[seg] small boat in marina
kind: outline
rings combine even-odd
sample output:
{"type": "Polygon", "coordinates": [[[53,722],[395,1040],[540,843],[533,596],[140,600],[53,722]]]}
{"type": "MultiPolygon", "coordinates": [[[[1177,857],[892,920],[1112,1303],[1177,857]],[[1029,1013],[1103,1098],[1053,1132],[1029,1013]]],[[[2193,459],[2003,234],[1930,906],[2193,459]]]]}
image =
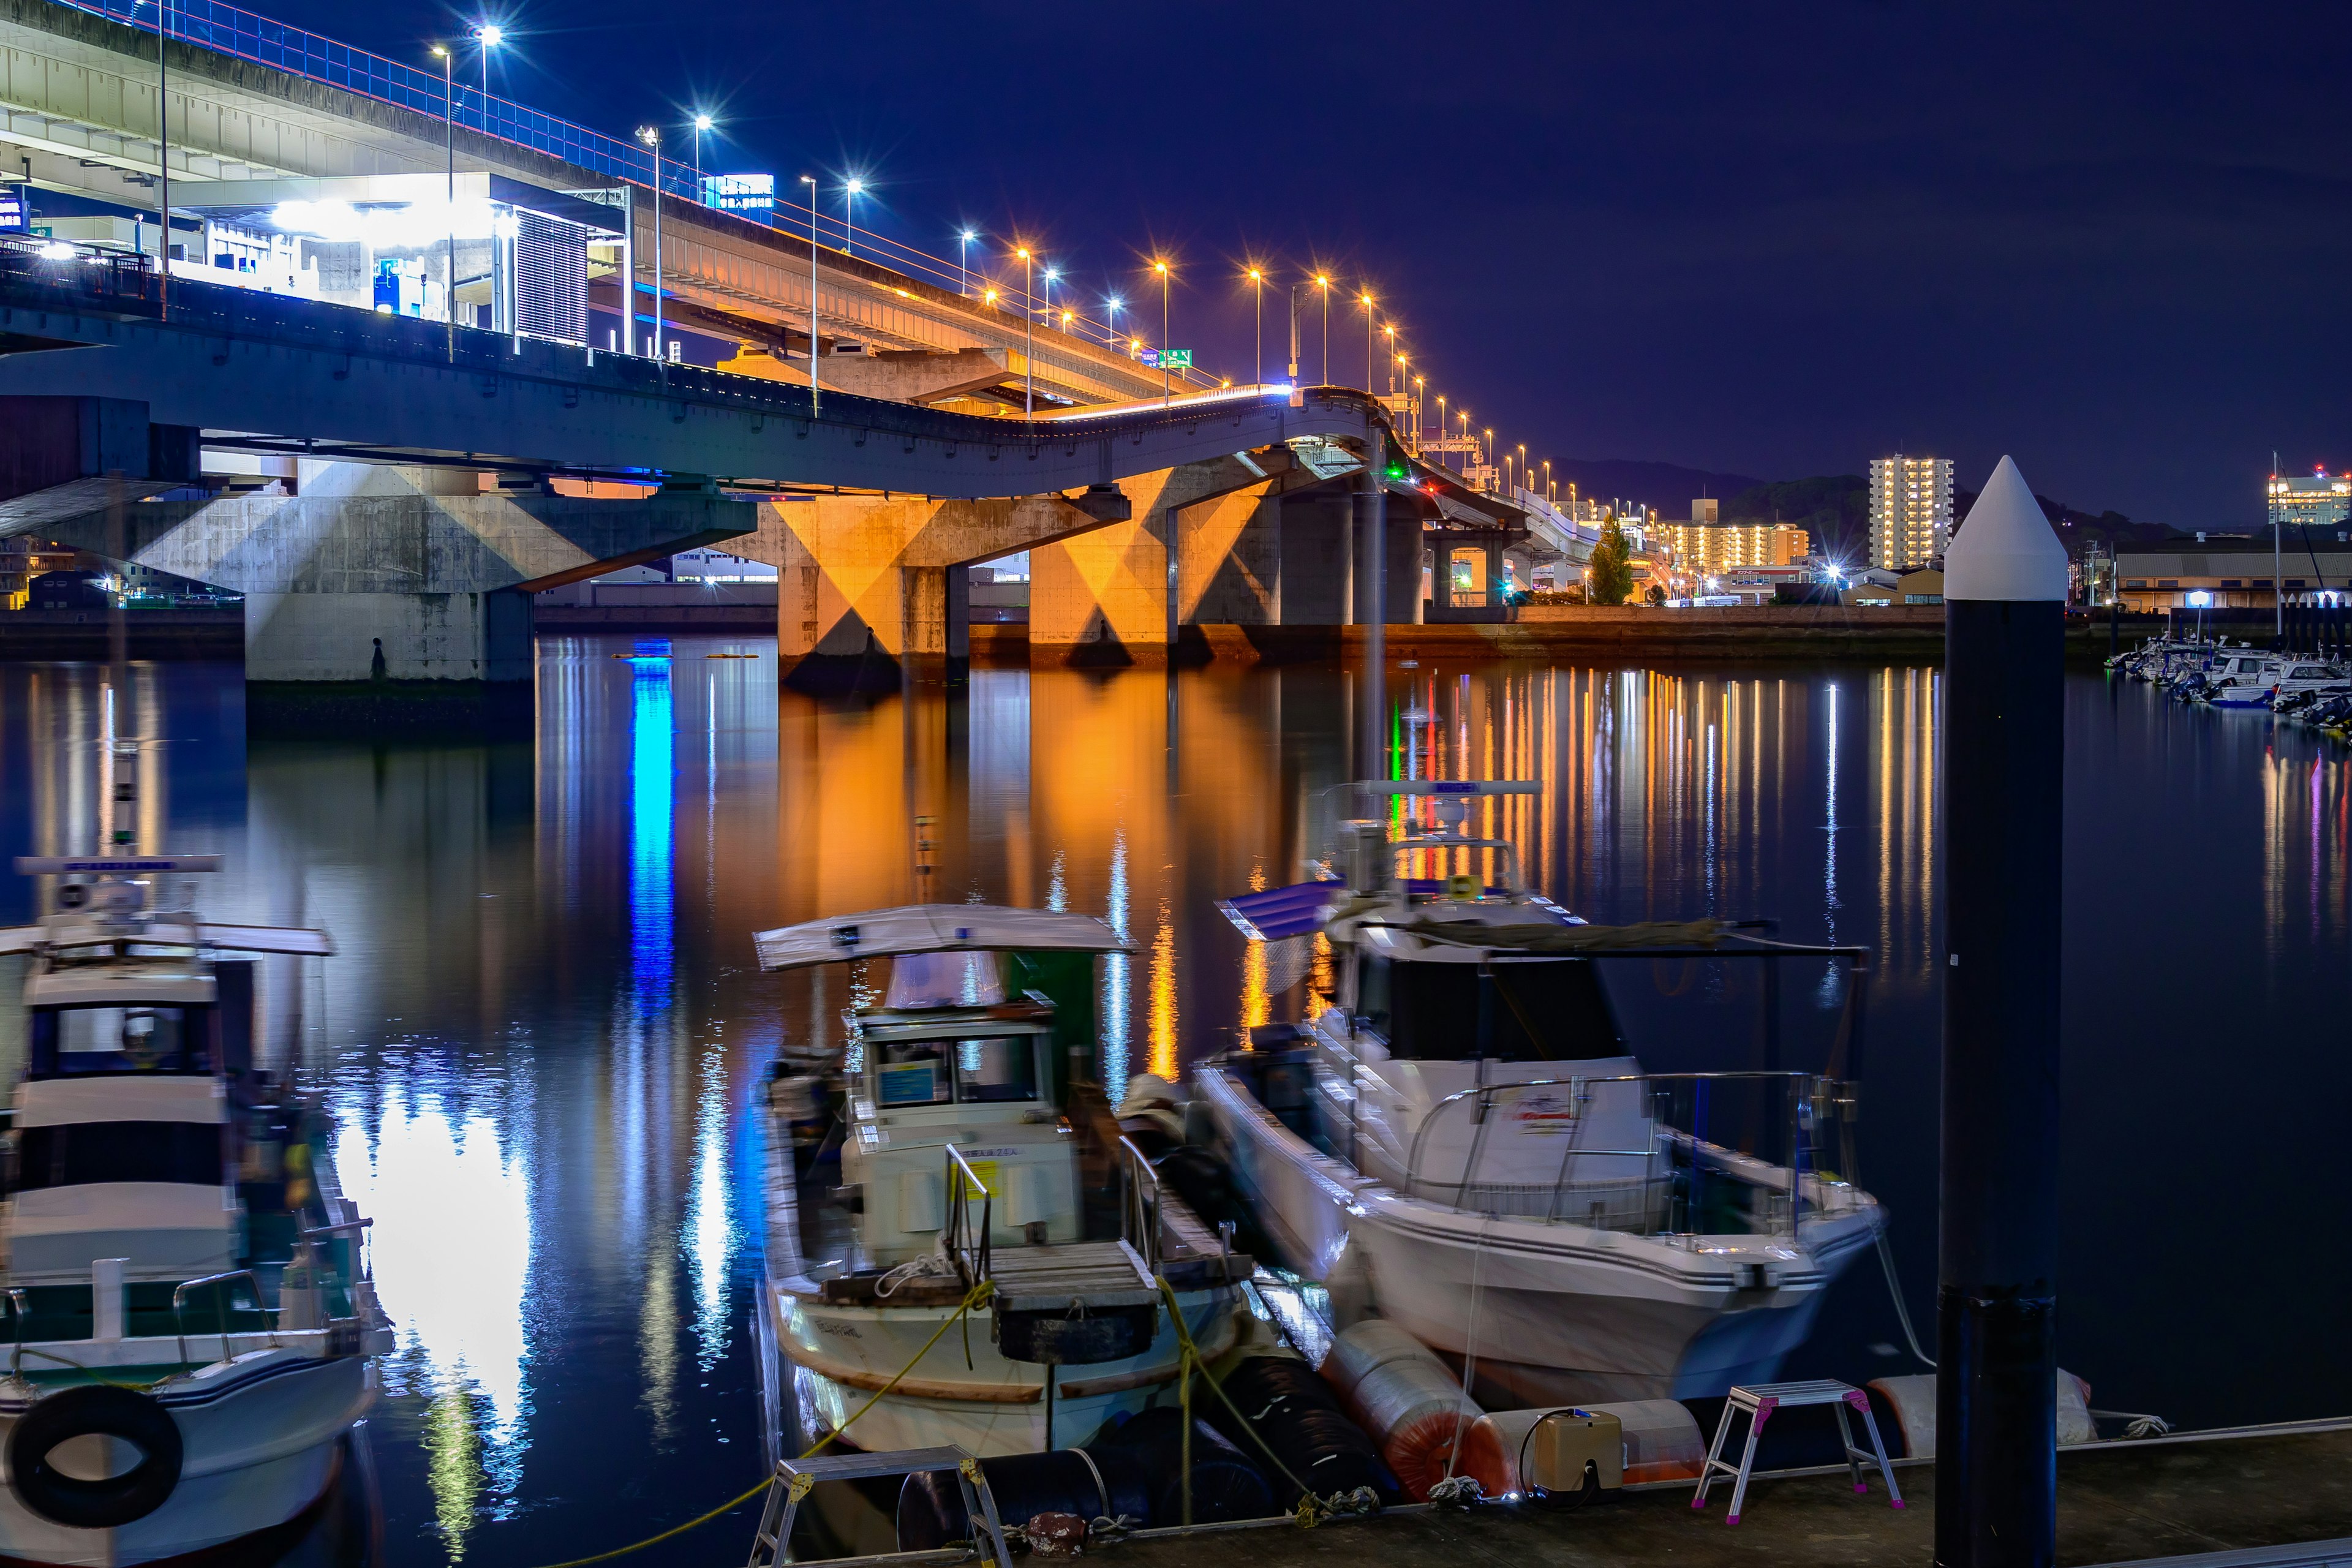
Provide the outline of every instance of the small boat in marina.
{"type": "MultiPolygon", "coordinates": [[[[1465,831],[1473,798],[1534,791],[1532,784],[1408,781],[1353,786],[1381,801],[1404,801],[1427,817],[1394,841],[1380,819],[1343,823],[1339,850],[1317,881],[1237,897],[1221,906],[1248,937],[1273,944],[1328,943],[1334,994],[1303,1027],[1257,1030],[1251,1047],[1200,1063],[1191,1078],[1233,1175],[1286,1266],[1328,1286],[1339,1316],[1376,1312],[1456,1363],[1474,1357],[1481,1401],[1492,1406],[1711,1396],[1737,1383],[1766,1381],[1807,1333],[1831,1281],[1876,1238],[1885,1220],[1878,1203],[1827,1166],[1823,1139],[1853,1109],[1844,1085],[1805,1072],[1647,1072],[1622,1037],[1601,975],[1607,960],[1814,958],[1861,968],[1866,950],[1782,944],[1718,922],[1611,929],[1593,927],[1518,884],[1512,844],[1465,831]]],[[[1850,976],[1845,1006],[1861,1005],[1850,976]]]]}
{"type": "Polygon", "coordinates": [[[370,1358],[392,1348],[364,1259],[366,1226],[337,1184],[327,1118],[254,1052],[257,965],[231,952],[325,956],[333,947],[323,931],[209,923],[192,911],[149,907],[156,878],[217,869],[217,857],[118,855],[18,859],[18,872],[56,879],[52,910],[36,924],[0,931],[0,952],[26,954],[27,1052],[8,1104],[11,1176],[0,1210],[0,1297],[9,1315],[8,1376],[0,1385],[0,1555],[51,1563],[121,1564],[153,1561],[238,1541],[295,1520],[326,1493],[377,1386],[370,1358]]]}
{"type": "Polygon", "coordinates": [[[957,1446],[979,1457],[1028,1454],[1087,1443],[1105,1426],[1175,1395],[1182,1346],[1166,1309],[1171,1300],[1202,1355],[1216,1356],[1242,1332],[1251,1259],[1230,1252],[1158,1180],[1077,1076],[1096,1049],[1097,958],[1129,945],[1099,920],[1066,912],[974,905],[917,905],[868,911],[758,933],[760,964],[772,972],[839,963],[890,965],[872,1000],[845,1011],[846,1046],[822,1085],[806,1056],[781,1060],[766,1086],[768,1247],[757,1313],[772,1447],[793,1451],[827,1437],[868,1452],[957,1446]],[[793,1136],[814,1105],[838,1105],[835,1128],[817,1144],[793,1136]]]}

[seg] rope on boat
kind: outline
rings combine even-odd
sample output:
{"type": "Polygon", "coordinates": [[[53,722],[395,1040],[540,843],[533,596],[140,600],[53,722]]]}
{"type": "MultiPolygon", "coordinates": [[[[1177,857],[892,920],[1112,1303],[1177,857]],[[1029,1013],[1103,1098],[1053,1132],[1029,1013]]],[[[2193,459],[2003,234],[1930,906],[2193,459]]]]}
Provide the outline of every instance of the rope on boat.
{"type": "MultiPolygon", "coordinates": [[[[974,1307],[986,1300],[993,1287],[984,1280],[967,1294],[954,1314],[946,1319],[910,1360],[849,1417],[798,1457],[803,1459],[814,1458],[897,1385],[952,1326],[965,1318],[974,1307]]],[[[542,1568],[580,1568],[627,1555],[681,1535],[758,1497],[773,1483],[773,1478],[764,1478],[750,1489],[705,1513],[656,1535],[603,1552],[547,1565],[542,1568]]],[[[793,1485],[796,1498],[805,1492],[809,1478],[796,1477],[793,1485]]]]}

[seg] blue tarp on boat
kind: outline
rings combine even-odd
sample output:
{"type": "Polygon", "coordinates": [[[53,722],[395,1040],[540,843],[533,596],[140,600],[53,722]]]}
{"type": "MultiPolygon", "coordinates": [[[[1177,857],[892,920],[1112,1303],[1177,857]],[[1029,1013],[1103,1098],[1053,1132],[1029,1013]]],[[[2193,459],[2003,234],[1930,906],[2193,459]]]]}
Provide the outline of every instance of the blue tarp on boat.
{"type": "Polygon", "coordinates": [[[1311,933],[1318,929],[1323,910],[1345,891],[1344,884],[1336,879],[1318,880],[1248,893],[1220,902],[1217,907],[1251,940],[1274,941],[1311,933]]]}

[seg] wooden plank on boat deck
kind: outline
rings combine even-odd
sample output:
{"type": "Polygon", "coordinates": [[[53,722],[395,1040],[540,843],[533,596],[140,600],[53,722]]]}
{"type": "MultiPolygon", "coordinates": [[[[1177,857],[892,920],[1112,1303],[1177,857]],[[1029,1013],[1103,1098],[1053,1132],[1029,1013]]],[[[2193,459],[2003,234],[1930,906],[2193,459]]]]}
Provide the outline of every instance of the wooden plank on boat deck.
{"type": "Polygon", "coordinates": [[[1159,1300],[1156,1287],[1129,1250],[1117,1241],[1000,1248],[991,1251],[990,1268],[999,1300],[1007,1310],[1049,1310],[1078,1300],[1089,1307],[1107,1308],[1146,1304],[1159,1300]]]}

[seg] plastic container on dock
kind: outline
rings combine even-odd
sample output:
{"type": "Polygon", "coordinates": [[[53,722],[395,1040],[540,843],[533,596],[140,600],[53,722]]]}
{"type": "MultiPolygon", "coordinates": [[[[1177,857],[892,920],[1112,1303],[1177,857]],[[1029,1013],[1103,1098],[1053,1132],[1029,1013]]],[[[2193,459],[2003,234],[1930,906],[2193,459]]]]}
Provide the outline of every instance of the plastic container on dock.
{"type": "Polygon", "coordinates": [[[1616,1479],[1596,1464],[1603,1489],[1623,1484],[1697,1479],[1703,1466],[1707,1438],[1688,1409],[1672,1399],[1547,1407],[1493,1413],[1480,1418],[1465,1435],[1456,1470],[1478,1479],[1483,1494],[1492,1498],[1514,1492],[1572,1490],[1582,1483],[1581,1463],[1565,1432],[1550,1432],[1549,1427],[1565,1425],[1549,1418],[1571,1408],[1615,1422],[1619,1456],[1616,1479]],[[1575,1460],[1577,1475],[1571,1479],[1564,1466],[1575,1460]]]}
{"type": "Polygon", "coordinates": [[[1462,1393],[1458,1378],[1426,1347],[1394,1325],[1374,1319],[1339,1335],[1322,1370],[1359,1424],[1373,1437],[1404,1496],[1414,1501],[1426,1500],[1431,1488],[1447,1474],[1449,1458],[1459,1474],[1457,1441],[1485,1412],[1462,1393]]]}

